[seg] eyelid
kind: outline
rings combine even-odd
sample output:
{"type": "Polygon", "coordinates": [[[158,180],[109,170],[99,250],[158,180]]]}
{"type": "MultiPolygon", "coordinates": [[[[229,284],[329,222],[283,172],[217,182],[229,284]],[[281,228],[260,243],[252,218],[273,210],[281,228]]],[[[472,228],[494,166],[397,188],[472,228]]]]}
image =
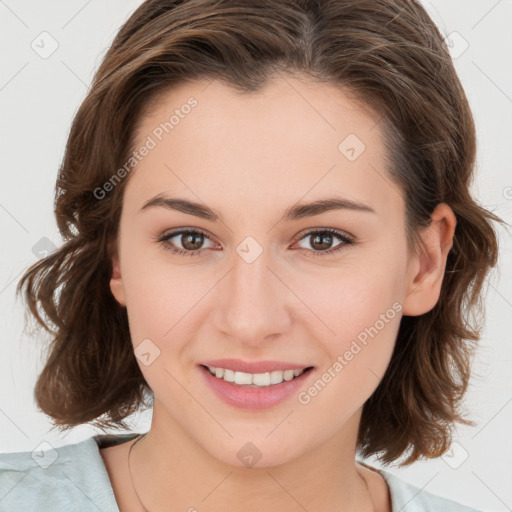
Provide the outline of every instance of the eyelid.
{"type": "MultiPolygon", "coordinates": [[[[335,228],[321,227],[319,228],[306,228],[293,237],[295,241],[299,241],[307,235],[320,232],[331,232],[338,236],[342,236],[355,241],[355,236],[345,231],[335,228]]],[[[184,232],[197,232],[204,235],[211,240],[215,241],[215,237],[206,230],[202,228],[194,227],[181,227],[162,232],[164,233],[155,237],[158,240],[164,238],[168,238],[184,232]]]]}
{"type": "MultiPolygon", "coordinates": [[[[218,245],[222,245],[216,241],[214,236],[209,233],[208,231],[201,228],[193,227],[181,227],[162,232],[162,234],[155,237],[156,241],[164,242],[175,236],[182,234],[191,232],[201,234],[206,238],[218,245]]],[[[199,252],[204,250],[203,248],[198,250],[199,252]]],[[[188,253],[192,253],[194,251],[187,251],[188,253]]]]}
{"type": "Polygon", "coordinates": [[[332,234],[341,238],[345,238],[355,242],[356,237],[353,235],[343,230],[336,228],[325,227],[321,228],[307,228],[299,233],[295,236],[295,240],[299,241],[305,237],[305,236],[310,235],[316,233],[321,233],[328,232],[332,234]]]}
{"type": "MultiPolygon", "coordinates": [[[[340,251],[345,247],[356,244],[356,237],[339,229],[333,228],[327,228],[308,228],[302,231],[294,237],[295,240],[292,245],[296,244],[309,236],[320,233],[328,233],[342,241],[341,243],[329,249],[321,251],[315,251],[311,249],[301,248],[298,249],[306,252],[314,257],[318,256],[329,255],[340,251]]],[[[169,242],[170,238],[188,233],[196,233],[201,234],[215,244],[221,245],[208,231],[201,228],[193,227],[182,227],[173,229],[155,237],[156,241],[163,245],[164,249],[176,254],[191,256],[197,255],[205,252],[207,248],[202,248],[191,251],[186,250],[175,246],[169,242]],[[172,248],[167,247],[169,244],[172,248]]]]}
{"type": "Polygon", "coordinates": [[[334,237],[338,238],[341,242],[333,247],[322,251],[316,251],[311,249],[299,248],[299,249],[307,252],[312,257],[319,257],[332,255],[337,253],[350,246],[355,245],[356,241],[355,237],[341,230],[333,228],[311,228],[297,235],[296,241],[293,245],[318,233],[327,233],[334,237]]]}

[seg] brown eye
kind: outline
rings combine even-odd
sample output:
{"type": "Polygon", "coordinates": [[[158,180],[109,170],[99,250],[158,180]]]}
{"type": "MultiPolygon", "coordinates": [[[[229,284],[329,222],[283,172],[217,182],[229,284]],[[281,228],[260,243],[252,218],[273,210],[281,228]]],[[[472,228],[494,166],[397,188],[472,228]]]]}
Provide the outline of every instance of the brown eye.
{"type": "Polygon", "coordinates": [[[311,231],[301,238],[300,241],[307,240],[309,237],[309,244],[312,249],[302,247],[314,256],[321,256],[331,254],[355,243],[354,239],[336,230],[330,229],[325,229],[323,230],[311,231]],[[336,238],[341,241],[341,242],[333,246],[333,243],[336,238]]]}
{"type": "MultiPolygon", "coordinates": [[[[205,241],[211,241],[210,237],[204,232],[196,229],[190,229],[186,230],[180,230],[164,235],[158,239],[165,249],[175,254],[193,256],[204,252],[203,249],[212,248],[212,246],[206,247],[204,245],[205,241]]],[[[355,241],[352,237],[336,230],[330,229],[311,231],[301,238],[300,241],[310,238],[310,243],[311,249],[302,247],[309,254],[313,256],[319,256],[328,255],[341,250],[347,246],[353,245],[355,241]],[[333,243],[336,238],[341,242],[333,247],[333,243]]]]}
{"type": "Polygon", "coordinates": [[[204,239],[204,235],[200,233],[194,232],[187,232],[177,236],[181,236],[181,243],[183,247],[187,250],[195,250],[200,249],[203,243],[204,239]]]}
{"type": "Polygon", "coordinates": [[[323,233],[319,234],[315,234],[311,239],[311,245],[314,249],[319,250],[325,250],[330,249],[334,238],[332,234],[328,233],[326,234],[323,233]]]}
{"type": "Polygon", "coordinates": [[[205,233],[199,230],[192,230],[182,230],[173,232],[165,235],[158,239],[158,242],[162,243],[163,247],[175,254],[188,255],[192,256],[198,254],[208,247],[204,247],[205,241],[210,240],[209,236],[205,233]]]}

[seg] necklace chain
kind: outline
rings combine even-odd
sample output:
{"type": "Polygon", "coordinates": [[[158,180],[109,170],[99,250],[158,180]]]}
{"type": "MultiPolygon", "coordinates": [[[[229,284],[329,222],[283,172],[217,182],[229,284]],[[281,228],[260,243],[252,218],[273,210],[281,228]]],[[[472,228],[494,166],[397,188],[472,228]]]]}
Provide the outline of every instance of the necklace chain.
{"type": "MultiPolygon", "coordinates": [[[[128,467],[132,485],[134,491],[138,499],[140,504],[143,508],[145,512],[150,512],[144,505],[141,499],[136,490],[131,470],[130,463],[130,457],[132,449],[137,443],[147,435],[147,434],[140,435],[130,447],[128,454],[128,467]]],[[[372,506],[373,511],[375,511],[375,504],[373,503],[373,499],[370,492],[365,478],[357,471],[364,484],[369,495],[372,506]]]]}
{"type": "Polygon", "coordinates": [[[375,505],[373,501],[373,498],[371,494],[367,483],[365,478],[361,475],[359,471],[357,471],[361,479],[362,479],[371,502],[372,507],[372,511],[375,512],[376,510],[375,505]]]}
{"type": "Polygon", "coordinates": [[[138,442],[146,436],[146,434],[144,434],[139,436],[136,440],[130,447],[128,454],[128,467],[132,485],[134,491],[138,499],[140,504],[143,508],[145,512],[150,512],[143,504],[141,499],[136,490],[131,470],[130,463],[130,457],[132,449],[138,442]]]}

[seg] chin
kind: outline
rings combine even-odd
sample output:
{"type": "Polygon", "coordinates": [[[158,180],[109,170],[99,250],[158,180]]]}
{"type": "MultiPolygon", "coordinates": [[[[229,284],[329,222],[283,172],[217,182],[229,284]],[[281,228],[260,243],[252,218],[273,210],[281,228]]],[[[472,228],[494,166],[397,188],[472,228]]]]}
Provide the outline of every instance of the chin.
{"type": "Polygon", "coordinates": [[[225,445],[219,444],[209,447],[203,447],[209,452],[212,457],[225,464],[238,468],[270,468],[280,466],[293,460],[300,455],[292,450],[290,445],[283,442],[277,435],[274,440],[266,439],[263,435],[261,440],[246,434],[243,440],[239,440],[232,439],[225,445]]]}

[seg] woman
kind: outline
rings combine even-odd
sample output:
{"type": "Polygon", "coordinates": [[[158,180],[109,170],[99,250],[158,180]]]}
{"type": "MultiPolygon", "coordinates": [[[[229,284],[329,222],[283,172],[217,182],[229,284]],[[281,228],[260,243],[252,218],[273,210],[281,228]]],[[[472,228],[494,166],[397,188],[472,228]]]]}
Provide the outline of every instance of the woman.
{"type": "Polygon", "coordinates": [[[2,501],[6,509],[99,509],[107,511],[173,510],[335,510],[340,511],[475,510],[420,490],[355,458],[377,455],[384,464],[439,457],[449,449],[451,425],[467,421],[458,408],[469,380],[469,360],[479,330],[467,320],[479,301],[485,277],[497,260],[496,216],[477,205],[469,193],[475,157],[475,129],[467,100],[439,31],[417,1],[306,1],[148,0],[139,7],[116,36],[73,123],[57,183],[55,216],[66,243],[28,270],[19,283],[34,317],[53,333],[52,347],[35,389],[37,404],[63,430],[82,424],[127,428],[122,420],[145,404],[154,408],[150,431],[143,435],[99,436],[60,448],[56,459],[43,464],[29,453],[2,454],[0,483],[11,490],[2,501]]]}

